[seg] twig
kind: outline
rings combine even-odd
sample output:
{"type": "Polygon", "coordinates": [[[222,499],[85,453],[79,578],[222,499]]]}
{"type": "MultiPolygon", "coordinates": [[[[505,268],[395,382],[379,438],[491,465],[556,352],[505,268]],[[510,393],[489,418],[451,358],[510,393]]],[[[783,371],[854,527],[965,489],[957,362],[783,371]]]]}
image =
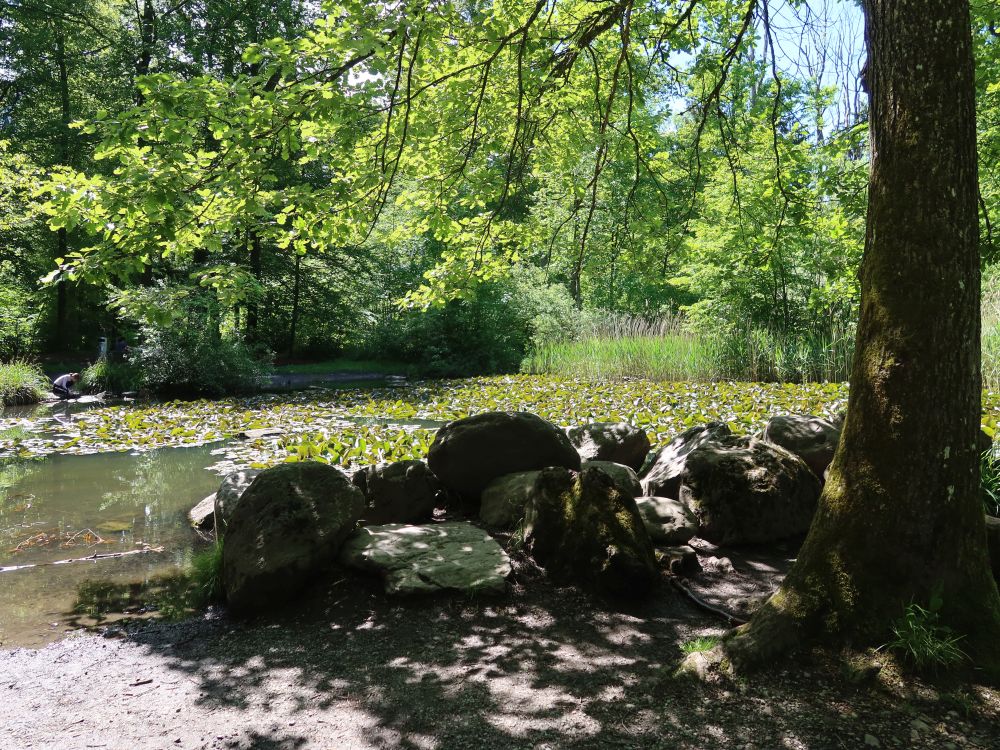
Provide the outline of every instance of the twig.
{"type": "Polygon", "coordinates": [[[53,565],[59,565],[78,562],[120,558],[125,556],[150,553],[159,553],[164,551],[164,547],[146,547],[148,548],[111,553],[94,553],[86,557],[72,558],[51,562],[0,567],[0,573],[10,572],[22,569],[53,565]]]}

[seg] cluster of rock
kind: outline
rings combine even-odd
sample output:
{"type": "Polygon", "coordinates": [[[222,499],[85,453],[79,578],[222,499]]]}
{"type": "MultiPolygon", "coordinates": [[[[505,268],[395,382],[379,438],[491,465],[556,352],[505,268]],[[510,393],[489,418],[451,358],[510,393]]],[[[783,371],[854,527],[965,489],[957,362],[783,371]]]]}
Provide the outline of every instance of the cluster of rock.
{"type": "Polygon", "coordinates": [[[438,431],[426,459],[368,466],[349,476],[338,469],[316,462],[289,463],[261,472],[238,472],[225,478],[218,492],[192,510],[192,521],[224,535],[223,580],[228,602],[237,612],[269,607],[294,595],[314,572],[334,563],[381,575],[390,594],[443,590],[502,592],[511,562],[492,534],[510,534],[550,577],[616,596],[642,596],[659,579],[656,546],[671,566],[698,566],[693,549],[685,546],[694,536],[716,545],[764,544],[804,534],[812,520],[824,478],[839,439],[840,423],[814,417],[782,416],[772,418],[758,437],[736,436],[721,422],[692,427],[653,454],[646,433],[632,425],[597,423],[563,430],[531,413],[489,412],[448,423],[438,431]]]}

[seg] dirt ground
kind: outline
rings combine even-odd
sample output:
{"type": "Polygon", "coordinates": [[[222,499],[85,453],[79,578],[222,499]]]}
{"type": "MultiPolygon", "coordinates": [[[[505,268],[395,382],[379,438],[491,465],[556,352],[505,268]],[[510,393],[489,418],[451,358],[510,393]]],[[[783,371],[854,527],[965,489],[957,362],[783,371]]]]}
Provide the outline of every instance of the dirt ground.
{"type": "Polygon", "coordinates": [[[720,634],[725,624],[666,586],[644,605],[629,607],[601,602],[574,589],[556,587],[535,572],[521,568],[507,596],[495,599],[436,598],[404,601],[386,599],[375,584],[344,577],[321,585],[293,607],[253,622],[234,622],[218,611],[196,620],[115,625],[102,633],[80,634],[37,650],[0,651],[0,746],[3,750],[111,748],[257,748],[264,750],[430,749],[687,748],[765,749],[886,748],[1000,748],[1000,692],[971,684],[932,686],[889,670],[847,673],[831,656],[809,655],[777,666],[768,673],[714,686],[673,678],[683,644],[698,636],[720,634]]]}

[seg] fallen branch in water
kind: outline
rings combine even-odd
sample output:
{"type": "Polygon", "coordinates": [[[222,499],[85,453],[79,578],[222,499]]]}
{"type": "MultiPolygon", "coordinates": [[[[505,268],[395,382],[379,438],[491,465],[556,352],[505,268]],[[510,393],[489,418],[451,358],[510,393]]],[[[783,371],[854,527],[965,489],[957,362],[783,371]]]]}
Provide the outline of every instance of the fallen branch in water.
{"type": "Polygon", "coordinates": [[[76,558],[72,558],[56,561],[12,566],[0,567],[0,573],[10,572],[23,569],[43,566],[60,565],[79,562],[83,562],[119,558],[132,555],[152,553],[159,553],[164,551],[164,547],[144,547],[140,549],[111,553],[94,553],[88,556],[76,558]]]}

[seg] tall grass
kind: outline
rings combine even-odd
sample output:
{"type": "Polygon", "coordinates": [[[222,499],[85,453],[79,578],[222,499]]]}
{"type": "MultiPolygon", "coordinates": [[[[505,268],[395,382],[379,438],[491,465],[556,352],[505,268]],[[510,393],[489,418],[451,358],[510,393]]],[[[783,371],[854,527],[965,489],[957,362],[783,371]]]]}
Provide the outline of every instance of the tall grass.
{"type": "Polygon", "coordinates": [[[730,380],[795,382],[847,380],[853,352],[853,336],[850,332],[832,336],[815,335],[785,336],[752,327],[726,333],[708,333],[693,330],[682,316],[670,315],[653,320],[621,315],[612,315],[592,321],[577,340],[547,343],[536,347],[522,365],[522,370],[531,373],[545,373],[594,378],[642,377],[657,380],[683,381],[730,380]]]}
{"type": "Polygon", "coordinates": [[[590,322],[577,340],[546,343],[536,347],[522,365],[522,370],[537,374],[546,373],[593,378],[646,377],[663,380],[708,380],[714,375],[712,342],[686,329],[678,316],[668,316],[651,321],[636,317],[612,315],[590,322]]]}
{"type": "Polygon", "coordinates": [[[6,406],[36,403],[44,397],[48,389],[49,381],[37,366],[21,361],[16,361],[6,364],[0,364],[0,402],[6,406]]]}

